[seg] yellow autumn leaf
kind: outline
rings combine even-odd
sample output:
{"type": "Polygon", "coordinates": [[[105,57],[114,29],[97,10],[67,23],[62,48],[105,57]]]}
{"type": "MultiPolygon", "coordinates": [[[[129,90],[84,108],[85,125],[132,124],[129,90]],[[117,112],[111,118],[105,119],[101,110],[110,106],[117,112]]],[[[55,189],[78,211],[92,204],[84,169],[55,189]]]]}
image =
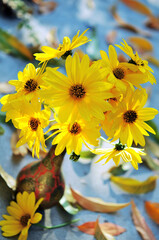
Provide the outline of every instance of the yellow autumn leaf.
{"type": "Polygon", "coordinates": [[[96,221],[95,230],[95,236],[96,240],[115,240],[114,236],[111,235],[102,229],[99,223],[99,222],[98,218],[96,221]]]}
{"type": "Polygon", "coordinates": [[[156,186],[156,181],[158,177],[159,176],[150,176],[147,180],[143,181],[136,180],[136,179],[120,177],[115,176],[111,176],[111,181],[116,184],[123,190],[132,194],[141,194],[149,192],[153,190],[156,186]]]}
{"type": "Polygon", "coordinates": [[[146,38],[140,37],[130,37],[129,36],[128,41],[134,45],[137,49],[138,50],[145,52],[148,52],[153,50],[153,47],[151,43],[146,38]]]}
{"type": "Polygon", "coordinates": [[[101,199],[100,198],[88,197],[83,196],[79,193],[71,188],[71,191],[73,196],[78,204],[82,207],[88,210],[96,212],[108,213],[117,211],[121,209],[130,205],[130,202],[126,203],[117,203],[105,202],[101,199]]]}

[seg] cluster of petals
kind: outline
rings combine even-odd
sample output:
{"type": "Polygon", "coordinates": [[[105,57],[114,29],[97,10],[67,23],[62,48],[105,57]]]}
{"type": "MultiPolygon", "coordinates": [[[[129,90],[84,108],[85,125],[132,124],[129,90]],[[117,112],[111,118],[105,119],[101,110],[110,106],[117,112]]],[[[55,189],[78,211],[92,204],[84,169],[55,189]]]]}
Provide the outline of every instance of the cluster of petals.
{"type": "Polygon", "coordinates": [[[100,51],[102,59],[92,62],[87,54],[80,57],[76,51],[72,57],[72,50],[90,41],[85,35],[88,29],[79,36],[79,30],[71,41],[69,37],[64,37],[63,42],[55,49],[46,46],[42,47],[42,53],[35,53],[36,60],[42,63],[41,68],[36,68],[31,63],[26,66],[23,71],[18,73],[18,80],[11,80],[10,84],[14,85],[16,89],[16,93],[5,96],[0,100],[3,106],[1,111],[6,111],[6,121],[12,120],[15,127],[21,130],[17,147],[27,142],[29,147],[33,149],[33,157],[35,152],[39,157],[40,145],[45,150],[45,139],[44,134],[47,134],[48,138],[54,137],[52,144],[57,144],[55,154],[58,155],[66,148],[68,154],[74,153],[79,156],[83,145],[81,144],[97,146],[100,135],[100,129],[102,128],[110,141],[115,141],[119,139],[123,147],[116,157],[116,152],[109,154],[115,159],[115,163],[119,165],[120,155],[124,161],[130,161],[133,166],[137,169],[137,164],[141,162],[139,156],[143,154],[135,148],[131,148],[133,142],[137,145],[145,146],[145,141],[144,136],[148,136],[149,132],[155,135],[155,131],[146,122],[154,118],[158,111],[155,109],[145,107],[147,99],[147,94],[142,84],[148,82],[152,84],[157,83],[152,73],[153,71],[148,65],[147,61],[141,59],[138,54],[133,52],[132,48],[127,44],[125,40],[119,45],[115,45],[130,57],[127,62],[119,62],[117,53],[113,45],[109,45],[108,54],[104,51],[100,51]],[[65,64],[66,74],[64,74],[57,68],[47,67],[48,61],[53,58],[61,58],[66,58],[65,64]],[[48,129],[50,117],[50,108],[54,113],[53,125],[48,129]]]}

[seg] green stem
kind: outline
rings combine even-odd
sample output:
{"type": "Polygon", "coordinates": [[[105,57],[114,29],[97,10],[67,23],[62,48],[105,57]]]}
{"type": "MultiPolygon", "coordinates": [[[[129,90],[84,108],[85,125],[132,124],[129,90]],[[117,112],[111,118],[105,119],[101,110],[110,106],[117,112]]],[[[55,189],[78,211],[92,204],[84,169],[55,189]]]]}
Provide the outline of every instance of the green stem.
{"type": "Polygon", "coordinates": [[[49,227],[38,224],[34,225],[37,226],[47,229],[53,229],[62,227],[72,224],[70,223],[74,223],[80,220],[81,219],[74,219],[76,220],[72,220],[58,225],[52,226],[49,227]]]}

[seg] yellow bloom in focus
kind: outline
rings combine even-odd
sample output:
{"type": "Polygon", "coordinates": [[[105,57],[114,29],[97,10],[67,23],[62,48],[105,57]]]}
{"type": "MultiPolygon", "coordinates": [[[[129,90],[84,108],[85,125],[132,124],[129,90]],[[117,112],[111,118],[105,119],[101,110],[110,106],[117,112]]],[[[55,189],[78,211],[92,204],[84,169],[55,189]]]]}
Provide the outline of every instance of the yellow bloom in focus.
{"type": "Polygon", "coordinates": [[[7,210],[10,215],[3,215],[4,220],[0,221],[1,230],[3,231],[2,235],[5,237],[9,237],[14,236],[20,233],[18,240],[27,240],[28,235],[28,231],[31,225],[34,224],[38,223],[42,218],[42,214],[38,213],[35,213],[39,206],[43,200],[43,198],[40,198],[36,204],[35,194],[34,192],[30,193],[26,192],[21,193],[19,192],[16,197],[17,202],[12,201],[10,202],[10,206],[7,207],[7,210]]]}
{"type": "Polygon", "coordinates": [[[142,163],[142,159],[141,159],[140,155],[146,155],[143,151],[142,153],[142,149],[135,148],[131,147],[128,147],[120,143],[113,145],[113,148],[103,149],[98,149],[90,150],[94,153],[97,154],[103,154],[103,155],[100,159],[96,161],[96,163],[104,159],[106,159],[105,164],[112,159],[114,159],[113,160],[117,167],[118,166],[120,162],[120,160],[123,160],[125,162],[130,162],[135,169],[138,170],[138,163],[142,163]]]}
{"type": "Polygon", "coordinates": [[[32,155],[34,158],[34,151],[39,159],[39,155],[40,145],[40,143],[44,151],[46,146],[44,136],[43,129],[49,125],[50,111],[47,107],[43,110],[41,110],[41,105],[39,102],[35,102],[31,104],[27,102],[23,101],[24,102],[18,102],[14,103],[14,108],[7,112],[8,116],[7,120],[12,119],[12,121],[14,125],[17,129],[21,129],[20,135],[19,136],[20,140],[17,143],[16,147],[18,147],[26,143],[28,143],[29,148],[33,147],[32,151],[32,155]]]}
{"type": "Polygon", "coordinates": [[[136,91],[132,91],[131,89],[128,89],[127,95],[123,98],[122,102],[118,104],[117,112],[111,113],[111,117],[114,121],[113,123],[112,130],[114,134],[114,141],[118,139],[119,138],[122,144],[127,144],[128,148],[132,145],[133,139],[136,145],[139,143],[142,146],[146,145],[145,144],[145,140],[143,135],[149,136],[150,135],[146,132],[148,131],[154,134],[155,134],[155,131],[144,121],[148,121],[152,119],[153,119],[158,112],[156,109],[152,108],[144,108],[144,106],[147,100],[147,94],[145,90],[141,90],[137,89],[136,91]]]}
{"type": "Polygon", "coordinates": [[[60,43],[57,49],[50,48],[52,47],[44,46],[41,48],[44,53],[38,53],[34,54],[36,59],[42,62],[49,60],[56,57],[59,58],[62,56],[66,57],[71,54],[71,50],[80,46],[86,43],[92,40],[90,40],[85,36],[84,35],[88,30],[87,28],[79,37],[79,32],[81,31],[78,31],[76,35],[73,38],[71,43],[71,41],[69,37],[64,37],[63,42],[61,45],[60,43]]]}
{"type": "Polygon", "coordinates": [[[144,78],[142,83],[146,83],[144,82],[150,81],[151,84],[156,83],[156,80],[155,77],[150,73],[154,71],[148,66],[148,61],[144,60],[142,60],[139,56],[137,52],[135,54],[133,51],[132,47],[129,46],[125,40],[123,40],[124,43],[121,42],[121,45],[123,46],[118,45],[114,45],[116,46],[122,50],[124,52],[131,58],[128,63],[132,64],[132,65],[136,66],[137,70],[138,70],[145,75],[142,77],[144,78]]]}
{"type": "Polygon", "coordinates": [[[98,69],[93,65],[89,66],[90,61],[88,55],[86,55],[82,58],[81,63],[77,53],[75,53],[73,57],[69,56],[66,60],[66,68],[67,76],[66,76],[59,72],[55,71],[51,68],[47,68],[47,72],[46,79],[50,85],[50,87],[47,91],[47,96],[48,100],[53,99],[49,102],[51,106],[58,109],[58,117],[62,123],[66,121],[71,118],[73,122],[76,118],[82,118],[86,120],[86,121],[90,121],[92,116],[100,120],[104,120],[104,112],[109,108],[110,110],[109,104],[104,100],[113,96],[113,94],[109,91],[112,87],[112,85],[104,81],[105,75],[103,69],[98,69]]]}
{"type": "Polygon", "coordinates": [[[18,76],[18,80],[10,80],[9,83],[14,86],[15,86],[17,93],[17,97],[21,97],[20,96],[24,97],[29,101],[33,99],[37,99],[42,97],[41,96],[40,94],[42,89],[46,89],[47,87],[46,83],[44,80],[44,71],[47,63],[44,63],[42,67],[43,68],[40,68],[36,69],[33,64],[29,63],[30,64],[27,64],[23,71],[24,72],[19,71],[18,76]]]}
{"type": "Polygon", "coordinates": [[[127,89],[127,87],[132,86],[130,87],[135,86],[141,88],[140,84],[145,83],[146,81],[143,76],[144,75],[139,72],[137,72],[137,66],[129,63],[122,62],[124,63],[119,63],[117,54],[115,49],[111,44],[109,47],[109,59],[105,51],[100,51],[102,59],[97,61],[98,62],[94,64],[96,64],[102,68],[104,68],[106,72],[106,81],[114,85],[113,86],[119,91],[123,93],[125,93],[127,89]]]}
{"type": "Polygon", "coordinates": [[[57,134],[53,140],[52,144],[54,145],[57,144],[57,146],[55,150],[55,155],[58,155],[64,151],[65,147],[68,154],[69,154],[73,151],[74,151],[76,155],[80,155],[80,152],[82,148],[82,143],[83,143],[87,146],[85,142],[92,145],[97,146],[98,144],[98,140],[97,140],[100,136],[100,131],[99,133],[100,128],[96,125],[95,125],[94,121],[93,121],[89,123],[82,120],[78,120],[71,124],[69,122],[63,123],[57,123],[52,126],[48,131],[55,130],[55,132],[50,135],[49,138],[57,134]]]}

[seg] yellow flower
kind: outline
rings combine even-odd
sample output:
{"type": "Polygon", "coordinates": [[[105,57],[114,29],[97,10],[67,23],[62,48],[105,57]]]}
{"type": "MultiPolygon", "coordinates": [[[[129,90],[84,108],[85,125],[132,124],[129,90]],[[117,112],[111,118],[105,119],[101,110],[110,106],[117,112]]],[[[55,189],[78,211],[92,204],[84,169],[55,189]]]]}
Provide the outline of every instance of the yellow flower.
{"type": "Polygon", "coordinates": [[[142,153],[142,149],[135,148],[131,147],[127,147],[127,146],[120,143],[116,144],[111,144],[114,145],[113,148],[103,149],[97,149],[91,150],[93,153],[98,154],[103,154],[103,155],[100,159],[96,161],[96,163],[104,159],[106,159],[105,163],[103,164],[106,164],[109,160],[113,159],[114,163],[117,165],[119,165],[121,159],[125,162],[130,162],[135,169],[138,170],[138,163],[142,163],[142,159],[141,159],[140,155],[146,155],[143,151],[142,153]]]}
{"type": "Polygon", "coordinates": [[[47,68],[47,72],[46,79],[50,85],[50,89],[47,90],[47,95],[48,99],[52,99],[52,105],[50,101],[51,106],[58,109],[58,117],[60,121],[65,122],[70,117],[73,121],[77,118],[83,118],[89,122],[92,116],[100,120],[104,119],[104,114],[109,104],[104,100],[111,97],[113,95],[108,91],[113,86],[110,84],[105,82],[105,74],[103,69],[98,69],[93,65],[89,66],[90,61],[88,55],[86,55],[82,58],[81,63],[77,53],[75,53],[73,57],[69,56],[66,60],[66,68],[67,76],[66,76],[59,72],[55,71],[51,68],[47,68]]]}
{"type": "Polygon", "coordinates": [[[151,84],[156,83],[156,78],[155,80],[154,76],[150,73],[154,71],[148,66],[148,61],[144,60],[142,60],[139,56],[137,52],[134,55],[133,49],[127,44],[125,40],[123,40],[124,43],[121,42],[121,45],[123,46],[117,45],[115,45],[119,48],[124,52],[131,58],[128,63],[135,65],[140,72],[144,74],[143,80],[143,84],[144,83],[148,81],[150,81],[151,84]]]}
{"type": "Polygon", "coordinates": [[[19,71],[18,76],[18,80],[10,80],[9,82],[10,84],[15,86],[16,88],[17,93],[17,97],[25,97],[29,101],[33,99],[37,99],[42,97],[41,96],[40,94],[42,89],[46,89],[47,87],[46,83],[44,80],[44,72],[46,65],[46,63],[43,64],[42,68],[40,68],[36,69],[33,64],[29,63],[30,64],[27,64],[23,71],[24,72],[19,71]]]}
{"type": "Polygon", "coordinates": [[[8,114],[7,120],[12,119],[12,121],[15,127],[22,130],[21,131],[19,136],[20,140],[17,143],[16,147],[18,147],[26,143],[28,143],[29,148],[33,147],[32,154],[33,158],[34,157],[34,153],[36,150],[36,154],[39,159],[39,155],[40,145],[40,143],[44,151],[46,146],[44,136],[43,129],[48,126],[49,122],[50,112],[50,110],[46,108],[43,110],[41,110],[41,104],[38,102],[34,102],[31,104],[27,102],[23,101],[20,102],[16,101],[18,102],[14,102],[14,108],[10,109],[7,114],[8,114]]]}
{"type": "Polygon", "coordinates": [[[144,121],[148,121],[152,119],[153,119],[158,112],[156,109],[152,108],[144,108],[144,106],[147,100],[147,94],[145,90],[141,90],[137,89],[136,91],[132,91],[129,87],[127,94],[123,99],[118,105],[117,111],[113,113],[111,113],[111,116],[114,121],[113,123],[112,130],[114,134],[114,141],[120,138],[120,140],[122,144],[127,144],[129,148],[132,145],[133,139],[136,145],[139,143],[142,146],[146,145],[145,144],[145,140],[143,135],[149,136],[148,135],[147,130],[155,135],[155,131],[144,121]]]}
{"type": "Polygon", "coordinates": [[[52,47],[44,46],[41,48],[44,53],[38,53],[34,54],[36,59],[42,62],[49,60],[56,57],[59,58],[62,56],[68,57],[66,56],[70,55],[71,51],[72,50],[86,43],[92,40],[90,40],[85,36],[84,35],[88,30],[87,28],[79,37],[79,32],[81,31],[78,31],[76,35],[73,38],[71,43],[71,41],[69,37],[64,37],[63,42],[61,45],[60,43],[57,49],[50,48],[52,47]]]}
{"type": "Polygon", "coordinates": [[[139,72],[137,72],[137,66],[129,63],[122,62],[124,63],[119,63],[117,55],[115,48],[111,45],[109,47],[109,59],[105,51],[100,51],[102,59],[97,61],[98,62],[94,64],[101,67],[105,69],[106,73],[106,81],[107,81],[112,84],[114,88],[115,86],[117,90],[123,93],[125,93],[127,89],[127,87],[131,86],[135,86],[141,88],[140,84],[144,83],[146,82],[145,78],[143,81],[143,74],[142,74],[139,72]]]}
{"type": "Polygon", "coordinates": [[[43,198],[40,198],[37,203],[35,203],[36,199],[35,198],[35,194],[34,192],[30,193],[26,192],[21,193],[19,192],[16,197],[17,203],[13,201],[10,202],[10,206],[7,207],[7,210],[10,215],[3,215],[4,220],[0,221],[1,230],[3,231],[2,235],[5,237],[9,237],[14,236],[20,233],[18,240],[27,240],[28,235],[28,231],[31,225],[31,224],[35,224],[39,222],[42,218],[42,214],[38,213],[35,213],[39,206],[43,200],[43,198]]]}
{"type": "Polygon", "coordinates": [[[96,139],[100,137],[100,133],[99,131],[100,129],[93,121],[89,123],[82,120],[77,120],[73,123],[68,122],[62,123],[57,123],[52,126],[48,131],[55,130],[55,132],[50,135],[49,138],[55,135],[55,134],[59,134],[53,139],[52,145],[58,144],[55,150],[55,155],[59,155],[66,148],[67,153],[69,154],[73,151],[74,151],[76,155],[80,155],[80,152],[82,148],[82,143],[83,143],[87,146],[85,142],[92,145],[97,146],[99,141],[96,139]]]}

